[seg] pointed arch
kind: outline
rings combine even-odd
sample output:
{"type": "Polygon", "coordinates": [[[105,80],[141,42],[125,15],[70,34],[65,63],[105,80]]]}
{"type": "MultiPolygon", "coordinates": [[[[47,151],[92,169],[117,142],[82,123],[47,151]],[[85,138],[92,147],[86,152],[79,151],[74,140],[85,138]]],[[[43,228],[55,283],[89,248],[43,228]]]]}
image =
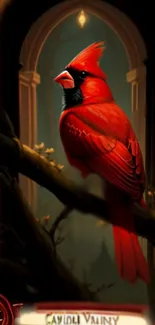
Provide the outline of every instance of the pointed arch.
{"type": "Polygon", "coordinates": [[[129,63],[130,71],[140,66],[147,57],[146,48],[141,36],[138,30],[133,22],[122,12],[116,8],[105,2],[99,0],[95,1],[91,0],[83,0],[81,5],[81,0],[69,0],[53,7],[39,18],[33,25],[26,37],[21,50],[21,59],[25,70],[36,71],[38,59],[45,42],[52,30],[70,15],[71,15],[79,11],[81,7],[90,13],[97,16],[101,19],[105,21],[115,32],[122,42],[125,48],[129,63]]]}

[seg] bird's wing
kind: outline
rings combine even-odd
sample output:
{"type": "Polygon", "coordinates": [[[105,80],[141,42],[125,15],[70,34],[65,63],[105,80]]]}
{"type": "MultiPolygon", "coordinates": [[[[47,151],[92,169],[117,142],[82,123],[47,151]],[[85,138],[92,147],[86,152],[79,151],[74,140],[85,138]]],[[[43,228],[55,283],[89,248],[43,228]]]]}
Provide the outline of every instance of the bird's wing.
{"type": "MultiPolygon", "coordinates": [[[[66,130],[64,129],[65,136],[66,140],[66,146],[69,146],[70,142],[72,145],[68,151],[72,153],[73,158],[83,160],[84,163],[91,172],[96,173],[103,177],[117,187],[128,193],[132,196],[135,200],[140,198],[142,193],[141,194],[140,186],[141,180],[137,179],[136,172],[136,166],[133,157],[132,153],[128,149],[121,141],[113,136],[105,133],[104,124],[104,116],[101,115],[100,119],[94,114],[94,110],[91,110],[83,112],[83,108],[81,111],[74,109],[68,116],[64,122],[64,127],[66,124],[66,130]]],[[[132,145],[133,149],[135,147],[132,145]]]]}

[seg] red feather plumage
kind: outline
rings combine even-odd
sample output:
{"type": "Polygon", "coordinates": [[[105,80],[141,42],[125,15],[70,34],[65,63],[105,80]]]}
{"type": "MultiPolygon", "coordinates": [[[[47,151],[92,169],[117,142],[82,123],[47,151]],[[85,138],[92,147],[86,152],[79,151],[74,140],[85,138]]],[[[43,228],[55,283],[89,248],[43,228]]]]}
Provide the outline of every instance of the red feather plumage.
{"type": "Polygon", "coordinates": [[[139,277],[147,283],[149,280],[149,272],[148,265],[144,257],[137,237],[135,233],[133,213],[132,214],[133,203],[138,202],[144,205],[143,194],[145,187],[145,175],[141,151],[133,129],[126,115],[114,101],[109,87],[105,81],[105,75],[100,68],[98,64],[98,60],[102,53],[100,47],[103,43],[95,43],[80,53],[68,66],[87,71],[91,73],[93,77],[87,77],[87,81],[81,85],[81,90],[84,95],[84,102],[80,105],[67,109],[61,114],[59,128],[62,141],[69,163],[80,170],[84,178],[91,173],[95,173],[103,177],[107,184],[105,195],[108,203],[111,220],[113,224],[116,259],[119,273],[121,277],[133,283],[139,277]]]}

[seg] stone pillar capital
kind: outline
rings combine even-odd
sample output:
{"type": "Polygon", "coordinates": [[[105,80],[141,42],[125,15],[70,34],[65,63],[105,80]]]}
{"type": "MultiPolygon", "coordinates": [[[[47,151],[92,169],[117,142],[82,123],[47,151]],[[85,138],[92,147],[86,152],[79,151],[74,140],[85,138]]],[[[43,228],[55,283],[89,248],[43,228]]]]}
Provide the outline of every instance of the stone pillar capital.
{"type": "Polygon", "coordinates": [[[129,71],[128,73],[127,71],[126,78],[127,82],[131,83],[136,82],[138,82],[145,79],[146,77],[146,69],[145,65],[143,65],[139,66],[139,67],[129,71]]]}
{"type": "Polygon", "coordinates": [[[38,85],[36,84],[40,84],[40,76],[37,72],[33,71],[20,71],[19,74],[19,79],[24,82],[26,83],[30,83],[33,84],[31,83],[38,85]]]}

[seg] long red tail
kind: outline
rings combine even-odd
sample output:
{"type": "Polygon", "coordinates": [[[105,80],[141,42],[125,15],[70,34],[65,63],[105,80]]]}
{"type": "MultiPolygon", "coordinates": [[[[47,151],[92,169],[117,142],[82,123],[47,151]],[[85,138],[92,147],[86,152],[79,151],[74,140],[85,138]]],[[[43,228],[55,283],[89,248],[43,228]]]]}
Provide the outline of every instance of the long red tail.
{"type": "MultiPolygon", "coordinates": [[[[146,283],[148,283],[150,279],[149,268],[141,249],[137,235],[135,233],[134,220],[132,212],[132,203],[128,201],[129,202],[124,202],[119,200],[118,195],[115,195],[115,198],[110,198],[111,203],[109,206],[110,214],[112,221],[115,225],[113,227],[114,240],[116,261],[119,273],[122,278],[129,281],[129,282],[134,283],[139,278],[146,283]]],[[[140,204],[144,207],[146,202],[142,201],[140,204]]]]}

